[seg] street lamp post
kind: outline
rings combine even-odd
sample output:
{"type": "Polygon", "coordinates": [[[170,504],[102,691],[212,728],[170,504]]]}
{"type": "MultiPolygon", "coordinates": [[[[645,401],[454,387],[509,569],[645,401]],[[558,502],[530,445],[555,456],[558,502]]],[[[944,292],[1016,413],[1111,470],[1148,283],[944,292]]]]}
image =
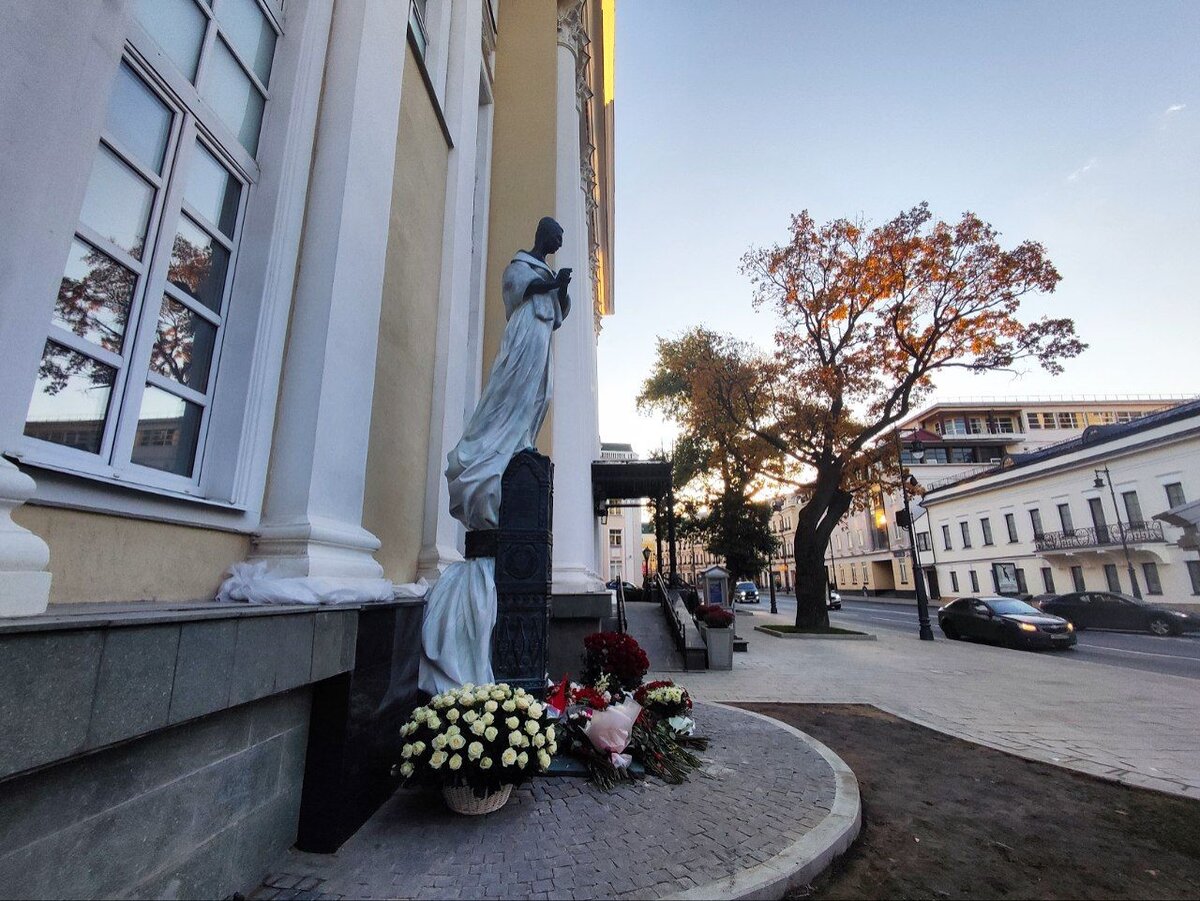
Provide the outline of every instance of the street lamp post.
{"type": "Polygon", "coordinates": [[[1134,596],[1139,600],[1143,598],[1131,560],[1125,531],[1108,467],[1094,470],[1096,476],[1093,487],[1100,489],[1104,487],[1106,482],[1109,489],[1117,521],[1123,552],[1127,566],[1127,571],[1134,596]]]}
{"type": "MultiPolygon", "coordinates": [[[[770,611],[773,615],[778,613],[776,593],[775,576],[773,565],[773,546],[769,553],[768,568],[768,572],[770,603],[770,611]]],[[[777,498],[772,501],[772,513],[778,513],[782,510],[783,502],[781,498],[777,498]]]]}
{"type": "MultiPolygon", "coordinates": [[[[922,641],[934,641],[929,617],[928,602],[915,535],[915,530],[911,512],[908,488],[910,479],[914,486],[918,483],[910,473],[906,478],[902,456],[902,445],[898,429],[895,433],[895,438],[902,496],[906,523],[905,527],[908,532],[913,565],[919,624],[919,636],[922,641]]],[[[919,463],[924,457],[924,444],[919,440],[913,442],[910,452],[914,461],[919,463]]]]}

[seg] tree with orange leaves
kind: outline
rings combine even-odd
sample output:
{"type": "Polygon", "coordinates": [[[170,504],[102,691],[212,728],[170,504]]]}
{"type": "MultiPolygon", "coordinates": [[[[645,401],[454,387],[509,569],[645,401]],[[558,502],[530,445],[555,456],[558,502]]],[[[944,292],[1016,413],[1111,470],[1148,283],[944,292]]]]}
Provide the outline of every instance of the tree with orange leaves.
{"type": "Polygon", "coordinates": [[[768,307],[778,317],[775,352],[767,355],[699,329],[674,342],[660,342],[658,360],[647,386],[658,385],[654,405],[675,420],[686,434],[704,434],[769,481],[803,488],[795,539],[797,628],[827,625],[825,552],[833,529],[868,484],[887,480],[877,462],[891,451],[878,441],[927,395],[938,372],[956,367],[976,372],[1009,370],[1034,361],[1053,374],[1084,349],[1069,318],[1021,319],[1020,306],[1027,294],[1052,293],[1061,278],[1041,245],[1028,240],[1007,251],[1000,246],[996,229],[969,212],[955,224],[935,220],[924,202],[877,227],[842,218],[819,226],[806,211],[793,217],[787,243],[748,251],[741,266],[753,283],[755,308],[768,307]]]}

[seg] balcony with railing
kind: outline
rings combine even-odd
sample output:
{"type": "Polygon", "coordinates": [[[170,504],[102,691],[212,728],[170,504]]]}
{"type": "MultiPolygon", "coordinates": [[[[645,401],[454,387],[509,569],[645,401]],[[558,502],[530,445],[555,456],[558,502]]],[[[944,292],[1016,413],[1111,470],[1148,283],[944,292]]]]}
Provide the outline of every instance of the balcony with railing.
{"type": "MultiPolygon", "coordinates": [[[[1044,553],[1065,552],[1076,550],[1099,548],[1122,544],[1121,528],[1115,525],[1107,526],[1080,528],[1057,532],[1046,532],[1035,536],[1036,551],[1044,553]]],[[[1125,541],[1130,545],[1160,542],[1165,542],[1161,524],[1156,522],[1133,522],[1124,524],[1125,541]]]]}

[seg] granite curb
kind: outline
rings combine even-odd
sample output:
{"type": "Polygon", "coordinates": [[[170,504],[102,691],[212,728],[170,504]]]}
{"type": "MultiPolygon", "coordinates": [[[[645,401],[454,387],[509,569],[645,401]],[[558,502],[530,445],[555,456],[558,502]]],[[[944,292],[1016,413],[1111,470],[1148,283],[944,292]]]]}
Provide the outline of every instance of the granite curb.
{"type": "Polygon", "coordinates": [[[802,731],[764,714],[714,702],[696,702],[729,708],[769,723],[790,734],[810,747],[823,758],[833,772],[836,782],[836,795],[828,814],[819,824],[769,860],[728,877],[667,897],[684,901],[707,899],[746,899],[769,901],[783,898],[790,889],[809,884],[827,868],[836,857],[844,853],[859,835],[862,823],[861,800],[857,779],[848,765],[828,747],[802,731]]]}
{"type": "Polygon", "coordinates": [[[769,625],[757,626],[753,627],[755,631],[777,638],[793,640],[843,640],[876,641],[878,636],[868,633],[843,634],[835,633],[795,633],[781,632],[774,629],[769,625]]]}

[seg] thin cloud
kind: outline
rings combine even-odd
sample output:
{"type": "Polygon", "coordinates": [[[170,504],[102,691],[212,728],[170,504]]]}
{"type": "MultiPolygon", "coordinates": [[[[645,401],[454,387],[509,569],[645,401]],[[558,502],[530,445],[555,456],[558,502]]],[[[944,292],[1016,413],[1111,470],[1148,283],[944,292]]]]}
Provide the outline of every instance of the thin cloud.
{"type": "Polygon", "coordinates": [[[1165,111],[1164,115],[1169,115],[1183,110],[1186,108],[1186,104],[1179,103],[1181,104],[1174,104],[1168,107],[1165,111]]]}
{"type": "Polygon", "coordinates": [[[1067,177],[1067,181],[1074,182],[1078,180],[1096,165],[1097,160],[1094,156],[1086,162],[1083,166],[1070,173],[1067,177]]]}

